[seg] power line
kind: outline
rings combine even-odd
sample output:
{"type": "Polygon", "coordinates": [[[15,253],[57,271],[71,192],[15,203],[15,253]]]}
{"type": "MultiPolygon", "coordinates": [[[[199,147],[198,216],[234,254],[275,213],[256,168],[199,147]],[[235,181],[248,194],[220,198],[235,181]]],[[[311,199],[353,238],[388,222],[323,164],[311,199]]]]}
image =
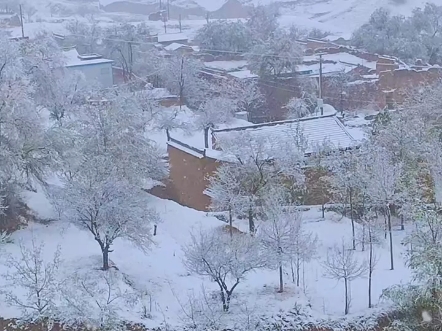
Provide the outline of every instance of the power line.
{"type": "MultiPolygon", "coordinates": [[[[199,48],[200,51],[211,52],[215,52],[229,54],[243,55],[247,54],[250,55],[254,55],[262,57],[266,56],[283,59],[301,60],[305,57],[301,56],[289,56],[271,55],[255,53],[250,52],[232,51],[212,49],[199,48]]],[[[98,37],[97,39],[110,41],[122,43],[127,43],[141,45],[145,45],[154,46],[158,42],[146,42],[134,40],[129,40],[112,38],[102,37],[98,37]]],[[[77,34],[72,34],[72,33],[68,35],[70,36],[86,38],[90,38],[90,36],[83,35],[77,34]]]]}

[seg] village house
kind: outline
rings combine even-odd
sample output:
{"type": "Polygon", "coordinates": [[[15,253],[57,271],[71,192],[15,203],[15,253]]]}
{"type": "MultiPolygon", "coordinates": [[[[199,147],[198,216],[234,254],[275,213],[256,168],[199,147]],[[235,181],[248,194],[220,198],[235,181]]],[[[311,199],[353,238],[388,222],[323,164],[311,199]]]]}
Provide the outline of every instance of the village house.
{"type": "MultiPolygon", "coordinates": [[[[218,167],[226,160],[226,155],[216,147],[215,142],[230,136],[235,132],[246,131],[255,137],[264,136],[276,141],[287,139],[287,132],[297,130],[299,125],[308,143],[306,154],[311,153],[316,145],[327,141],[339,148],[348,148],[356,146],[358,142],[346,129],[335,114],[269,123],[240,125],[235,127],[213,129],[209,128],[203,132],[190,136],[175,137],[173,132],[168,132],[167,150],[170,169],[169,179],[162,189],[164,194],[169,198],[185,206],[202,211],[208,211],[211,203],[210,197],[205,192],[209,183],[209,177],[213,175],[218,167]]],[[[316,202],[312,199],[305,204],[316,202]]]]}
{"type": "Polygon", "coordinates": [[[70,70],[80,71],[85,77],[87,81],[93,83],[93,82],[98,83],[101,87],[106,88],[112,87],[114,84],[113,71],[112,66],[113,60],[108,59],[104,59],[101,55],[95,54],[90,54],[80,55],[75,48],[63,51],[65,63],[65,67],[70,70]]]}
{"type": "Polygon", "coordinates": [[[163,45],[165,47],[170,45],[174,43],[177,43],[187,45],[189,40],[188,39],[187,35],[183,33],[167,33],[163,34],[158,34],[157,39],[159,44],[163,45]]]}

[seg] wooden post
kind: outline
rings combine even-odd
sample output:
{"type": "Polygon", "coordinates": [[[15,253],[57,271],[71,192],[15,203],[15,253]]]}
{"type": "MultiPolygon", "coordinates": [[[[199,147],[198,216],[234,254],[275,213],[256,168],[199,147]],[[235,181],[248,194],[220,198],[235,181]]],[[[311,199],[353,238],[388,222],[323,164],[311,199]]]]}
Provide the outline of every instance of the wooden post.
{"type": "Polygon", "coordinates": [[[155,223],[154,227],[154,231],[153,235],[156,236],[157,232],[157,226],[155,223]]]}

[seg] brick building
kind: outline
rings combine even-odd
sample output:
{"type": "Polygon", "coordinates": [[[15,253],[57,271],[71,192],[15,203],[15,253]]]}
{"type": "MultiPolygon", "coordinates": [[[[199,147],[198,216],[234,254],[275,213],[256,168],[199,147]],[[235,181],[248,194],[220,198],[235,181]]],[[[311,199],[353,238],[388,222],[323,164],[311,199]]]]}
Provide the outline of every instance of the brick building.
{"type": "Polygon", "coordinates": [[[235,132],[248,131],[253,137],[266,136],[271,141],[280,141],[287,138],[287,133],[292,133],[300,127],[308,143],[307,154],[311,153],[315,145],[327,141],[340,148],[348,148],[354,146],[358,143],[345,128],[335,114],[331,115],[276,122],[218,129],[209,129],[200,135],[178,140],[169,133],[167,147],[170,169],[169,178],[164,187],[162,196],[165,196],[185,206],[198,210],[207,211],[211,203],[210,198],[205,193],[209,183],[209,179],[215,172],[218,166],[226,159],[226,155],[216,147],[215,142],[233,136],[235,132]]]}

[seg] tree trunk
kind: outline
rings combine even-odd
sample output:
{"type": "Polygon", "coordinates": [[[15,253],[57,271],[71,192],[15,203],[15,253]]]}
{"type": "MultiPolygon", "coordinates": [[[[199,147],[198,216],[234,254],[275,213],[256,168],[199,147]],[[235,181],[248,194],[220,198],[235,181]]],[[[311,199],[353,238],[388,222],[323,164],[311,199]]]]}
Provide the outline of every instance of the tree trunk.
{"type": "Polygon", "coordinates": [[[251,205],[249,208],[248,216],[249,224],[249,232],[253,235],[255,231],[255,226],[253,216],[253,210],[251,205]]]}
{"type": "Polygon", "coordinates": [[[405,223],[404,225],[405,222],[404,217],[405,216],[401,215],[401,229],[402,231],[405,230],[405,223]]]}
{"type": "Polygon", "coordinates": [[[362,233],[361,247],[361,251],[364,252],[365,250],[365,236],[366,228],[365,224],[363,224],[362,233]]]}
{"type": "Polygon", "coordinates": [[[349,197],[350,211],[350,215],[352,230],[352,240],[353,250],[356,250],[356,244],[355,231],[355,227],[353,213],[353,208],[352,193],[350,189],[349,197]]]}
{"type": "Polygon", "coordinates": [[[292,282],[295,283],[295,275],[294,270],[293,261],[291,258],[290,262],[291,266],[291,270],[292,282]]]}
{"type": "Polygon", "coordinates": [[[368,308],[372,308],[372,298],[371,294],[372,290],[372,282],[373,262],[373,247],[371,237],[371,233],[369,233],[369,241],[370,239],[369,248],[369,268],[368,287],[368,308]]]}
{"type": "Polygon", "coordinates": [[[230,228],[229,229],[230,236],[232,239],[233,235],[233,229],[232,222],[233,224],[232,210],[230,205],[229,207],[229,224],[230,228]]]}
{"type": "Polygon", "coordinates": [[[228,305],[227,301],[226,300],[226,296],[224,292],[224,291],[220,285],[220,291],[221,299],[223,307],[223,311],[227,312],[229,308],[228,305]]]}
{"type": "Polygon", "coordinates": [[[322,210],[322,218],[325,219],[325,204],[322,204],[321,208],[322,210]]]}
{"type": "Polygon", "coordinates": [[[105,271],[109,269],[109,247],[103,247],[102,249],[103,267],[102,267],[105,271]]]}
{"type": "Polygon", "coordinates": [[[349,312],[349,306],[348,289],[348,279],[346,278],[344,278],[345,294],[345,314],[346,316],[349,312]]]}
{"type": "Polygon", "coordinates": [[[391,219],[390,206],[387,206],[387,218],[389,235],[390,247],[390,258],[391,266],[390,270],[394,270],[394,264],[393,247],[392,228],[391,219]]]}
{"type": "Polygon", "coordinates": [[[284,291],[283,284],[283,269],[282,264],[280,264],[279,269],[279,293],[282,293],[284,291]]]}
{"type": "Polygon", "coordinates": [[[229,311],[231,298],[232,293],[231,291],[227,291],[226,294],[227,294],[226,303],[226,309],[223,311],[227,312],[229,311]]]}
{"type": "Polygon", "coordinates": [[[300,285],[300,268],[301,262],[299,257],[297,257],[296,266],[296,272],[297,276],[296,283],[299,288],[300,285]]]}

